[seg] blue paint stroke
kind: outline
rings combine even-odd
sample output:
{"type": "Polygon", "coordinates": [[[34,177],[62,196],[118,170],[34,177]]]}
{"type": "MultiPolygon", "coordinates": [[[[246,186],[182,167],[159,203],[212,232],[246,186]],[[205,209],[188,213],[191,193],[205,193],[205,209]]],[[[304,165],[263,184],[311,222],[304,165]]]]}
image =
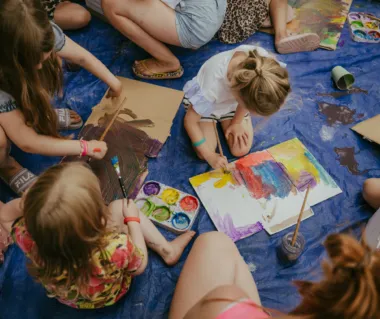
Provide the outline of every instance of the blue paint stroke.
{"type": "Polygon", "coordinates": [[[260,176],[262,180],[263,186],[271,190],[266,197],[266,199],[270,199],[271,195],[280,198],[284,198],[288,196],[292,189],[293,185],[291,181],[278,164],[277,162],[267,161],[256,166],[250,167],[255,176],[260,176]]]}
{"type": "Polygon", "coordinates": [[[329,185],[333,187],[334,188],[338,188],[337,184],[335,182],[329,175],[326,171],[316,159],[310,152],[306,150],[304,153],[304,154],[307,158],[315,167],[318,170],[320,178],[324,184],[325,185],[329,185]]]}
{"type": "Polygon", "coordinates": [[[235,242],[239,240],[247,237],[263,230],[264,228],[260,221],[253,224],[239,227],[235,227],[231,215],[227,213],[223,218],[218,212],[211,215],[212,219],[215,225],[218,230],[224,233],[229,237],[235,242]]]}

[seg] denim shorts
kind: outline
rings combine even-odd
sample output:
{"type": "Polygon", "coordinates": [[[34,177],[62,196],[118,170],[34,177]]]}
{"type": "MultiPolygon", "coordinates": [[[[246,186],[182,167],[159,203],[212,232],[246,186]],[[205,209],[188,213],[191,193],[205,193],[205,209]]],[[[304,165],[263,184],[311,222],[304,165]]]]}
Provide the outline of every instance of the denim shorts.
{"type": "Polygon", "coordinates": [[[175,9],[176,13],[176,23],[177,33],[181,44],[183,48],[197,49],[210,41],[215,35],[221,26],[223,22],[225,15],[227,3],[227,0],[181,0],[175,9]]]}

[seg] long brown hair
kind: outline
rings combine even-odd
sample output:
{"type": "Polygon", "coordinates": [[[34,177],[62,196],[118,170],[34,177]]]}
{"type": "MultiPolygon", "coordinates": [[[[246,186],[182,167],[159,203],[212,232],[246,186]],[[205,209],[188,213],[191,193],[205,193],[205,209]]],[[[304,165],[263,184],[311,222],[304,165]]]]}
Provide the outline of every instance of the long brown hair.
{"type": "Polygon", "coordinates": [[[0,0],[0,38],[2,42],[2,47],[0,51],[0,89],[11,95],[16,101],[18,107],[25,118],[26,124],[34,128],[38,133],[55,137],[60,137],[57,130],[58,126],[57,117],[51,105],[50,100],[53,95],[60,92],[62,85],[62,71],[60,61],[53,51],[50,56],[43,64],[42,69],[38,70],[37,66],[41,61],[44,54],[53,50],[55,40],[53,31],[45,10],[41,7],[41,0],[0,0]]]}
{"type": "Polygon", "coordinates": [[[239,91],[240,96],[248,110],[263,116],[269,116],[277,112],[284,103],[287,96],[291,90],[287,70],[280,65],[274,58],[261,56],[256,50],[249,52],[248,57],[238,64],[232,75],[232,88],[239,91]]]}
{"type": "Polygon", "coordinates": [[[36,264],[29,265],[32,275],[43,274],[38,278],[43,282],[51,282],[56,277],[66,273],[67,277],[66,285],[77,284],[82,287],[87,281],[92,269],[91,258],[95,250],[102,250],[105,244],[104,240],[107,229],[108,209],[104,205],[98,180],[91,170],[78,162],[57,165],[50,168],[41,175],[27,193],[23,206],[25,222],[26,227],[36,245],[35,258],[36,264]]]}

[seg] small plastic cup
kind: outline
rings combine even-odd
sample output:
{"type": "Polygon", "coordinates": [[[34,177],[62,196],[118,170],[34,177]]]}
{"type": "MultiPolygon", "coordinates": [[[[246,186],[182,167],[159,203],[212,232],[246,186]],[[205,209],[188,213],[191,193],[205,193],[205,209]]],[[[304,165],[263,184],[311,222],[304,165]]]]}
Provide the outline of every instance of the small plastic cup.
{"type": "Polygon", "coordinates": [[[281,243],[279,248],[279,252],[280,258],[284,261],[290,262],[294,262],[299,258],[303,251],[305,246],[305,240],[304,236],[300,233],[299,232],[294,246],[291,245],[293,234],[293,232],[291,232],[287,234],[281,239],[281,243]]]}
{"type": "Polygon", "coordinates": [[[350,89],[353,85],[355,81],[355,80],[354,76],[341,66],[337,66],[332,69],[332,77],[338,89],[342,90],[346,90],[350,89]]]}

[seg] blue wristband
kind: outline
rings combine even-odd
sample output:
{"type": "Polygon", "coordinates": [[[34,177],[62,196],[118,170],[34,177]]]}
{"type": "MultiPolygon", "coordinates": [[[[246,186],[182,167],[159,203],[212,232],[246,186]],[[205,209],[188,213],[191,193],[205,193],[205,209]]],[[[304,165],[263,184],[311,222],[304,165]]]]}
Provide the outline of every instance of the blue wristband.
{"type": "Polygon", "coordinates": [[[198,147],[204,143],[205,143],[206,139],[204,138],[200,140],[200,141],[192,143],[192,144],[194,147],[198,147]]]}

